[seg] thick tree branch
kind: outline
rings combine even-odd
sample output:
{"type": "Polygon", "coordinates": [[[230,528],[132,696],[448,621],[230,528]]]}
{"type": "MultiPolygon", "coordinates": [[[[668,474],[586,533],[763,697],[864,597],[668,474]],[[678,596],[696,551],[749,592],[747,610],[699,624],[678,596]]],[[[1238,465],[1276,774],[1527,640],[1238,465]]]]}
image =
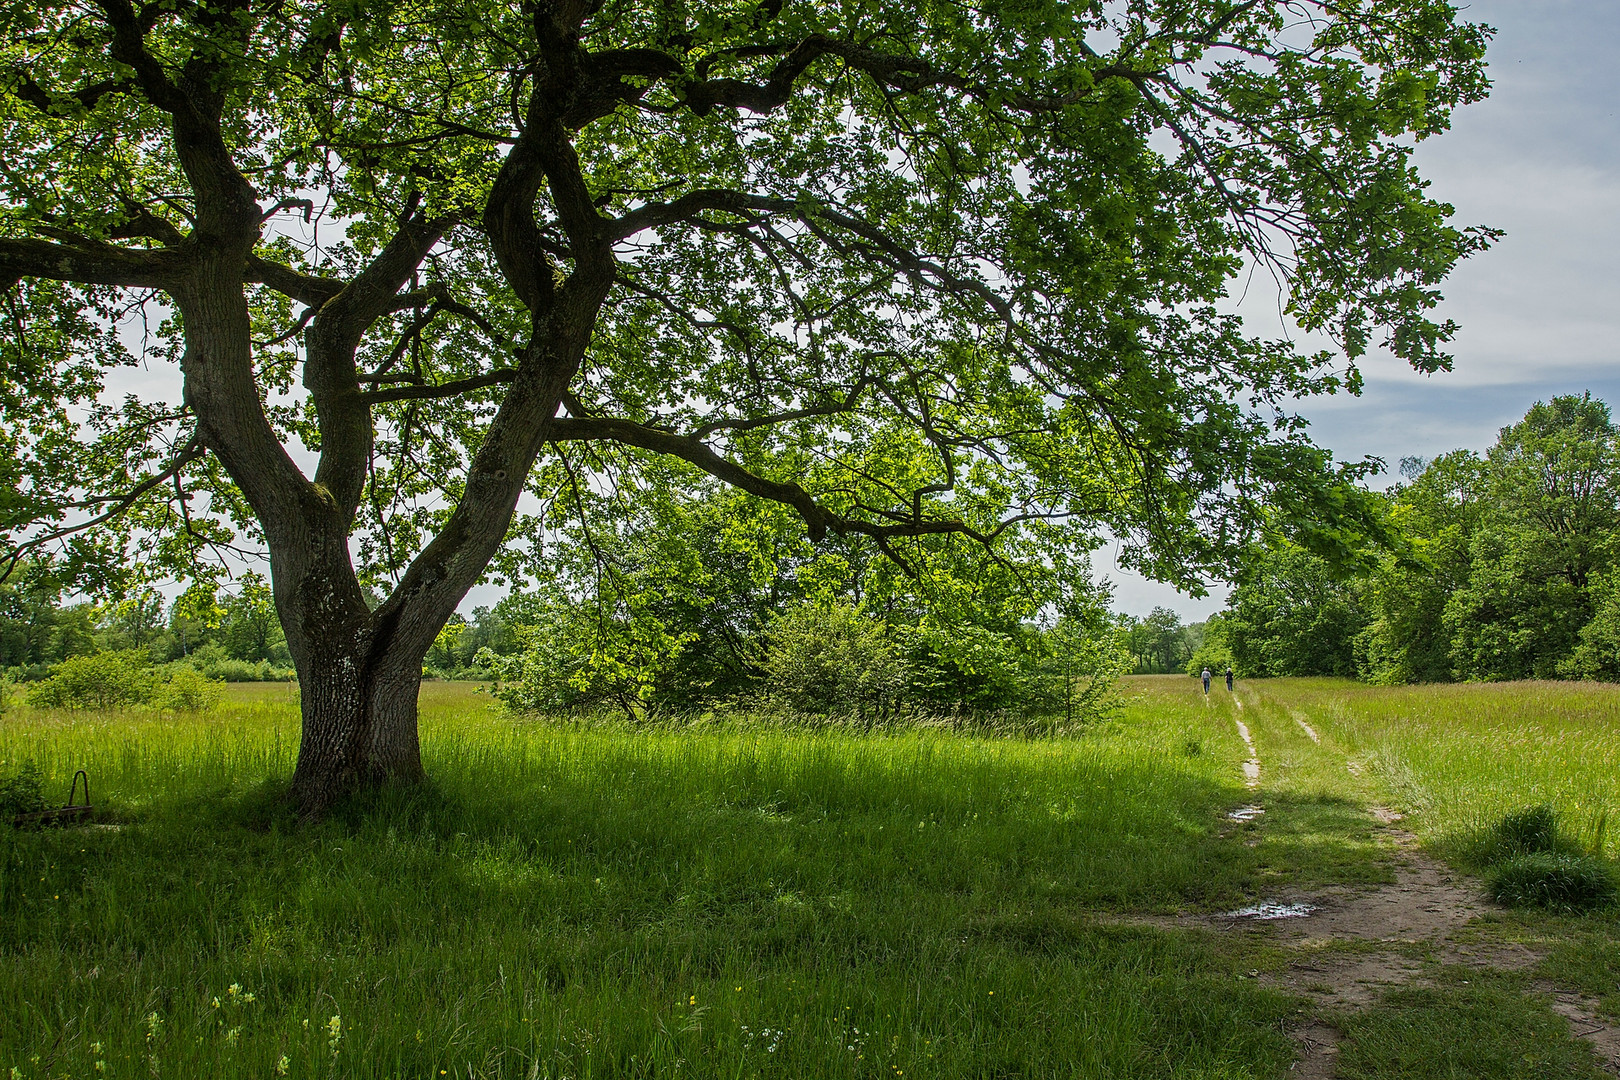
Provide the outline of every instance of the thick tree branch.
{"type": "Polygon", "coordinates": [[[402,386],[364,392],[359,397],[367,405],[396,401],[440,399],[514,381],[517,373],[515,368],[503,368],[476,376],[428,386],[402,386]]]}
{"type": "Polygon", "coordinates": [[[553,421],[550,434],[553,442],[607,440],[676,457],[739,489],[794,508],[805,522],[810,539],[820,541],[829,532],[865,535],[883,544],[895,539],[935,535],[960,535],[988,547],[1007,529],[1025,520],[1059,518],[1062,513],[1028,512],[1015,515],[986,532],[957,519],[922,518],[920,503],[911,517],[892,515],[889,524],[879,524],[835,513],[822,506],[798,484],[775,481],[760,476],[720,454],[693,435],[673,434],[621,419],[565,417],[553,421]]]}
{"type": "Polygon", "coordinates": [[[704,212],[723,211],[738,214],[762,213],[777,214],[794,214],[800,209],[798,204],[791,200],[726,189],[700,189],[687,193],[674,201],[649,203],[603,224],[604,234],[610,240],[619,241],[651,228],[687,221],[704,212]]]}
{"type": "Polygon", "coordinates": [[[56,243],[26,238],[0,238],[0,287],[8,288],[24,277],[31,277],[87,284],[163,289],[170,287],[184,275],[188,265],[184,255],[176,251],[132,249],[81,237],[70,243],[56,243]]]}
{"type": "Polygon", "coordinates": [[[345,287],[343,282],[302,272],[258,256],[251,256],[247,263],[245,280],[262,284],[311,308],[319,308],[345,287]]]}
{"type": "Polygon", "coordinates": [[[393,237],[364,270],[322,305],[305,333],[306,356],[303,376],[320,424],[321,454],[314,480],[330,494],[347,521],[352,519],[363,495],[374,435],[368,398],[361,394],[355,355],[364,334],[380,318],[398,309],[398,293],[453,222],[453,218],[429,218],[417,209],[421,197],[413,194],[393,237]]]}
{"type": "Polygon", "coordinates": [[[863,45],[815,34],[804,39],[774,65],[763,84],[728,78],[706,79],[692,82],[683,87],[686,105],[698,116],[707,115],[717,104],[761,114],[779,109],[790,100],[796,80],[820,57],[831,55],[885,87],[912,95],[931,89],[955,90],[979,101],[1013,111],[1027,113],[1055,112],[1085,99],[1095,92],[1096,85],[1112,77],[1138,75],[1132,68],[1119,65],[1100,65],[1078,86],[1068,90],[1032,93],[1018,87],[990,85],[955,72],[943,70],[920,58],[883,52],[863,45]]]}
{"type": "Polygon", "coordinates": [[[107,79],[67,92],[49,90],[37,83],[25,68],[13,64],[10,70],[12,84],[9,90],[20,100],[26,102],[47,115],[60,115],[74,106],[87,111],[93,109],[107,95],[118,92],[127,92],[131,86],[123,80],[107,79]]]}
{"type": "Polygon", "coordinates": [[[545,240],[535,220],[535,202],[546,173],[532,135],[526,131],[507,156],[491,188],[482,220],[483,226],[503,275],[517,297],[537,320],[549,307],[556,288],[545,240]]]}

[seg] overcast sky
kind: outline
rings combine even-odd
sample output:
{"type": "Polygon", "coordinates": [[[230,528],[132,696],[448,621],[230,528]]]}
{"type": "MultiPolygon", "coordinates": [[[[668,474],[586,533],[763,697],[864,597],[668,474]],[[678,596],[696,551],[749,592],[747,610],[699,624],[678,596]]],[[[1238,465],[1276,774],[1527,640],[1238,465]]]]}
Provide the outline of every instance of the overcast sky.
{"type": "MultiPolygon", "coordinates": [[[[1488,56],[1494,88],[1489,99],[1455,113],[1452,132],[1420,145],[1414,159],[1436,198],[1455,205],[1457,223],[1494,225],[1507,233],[1494,249],[1464,264],[1446,283],[1443,313],[1460,323],[1454,372],[1422,377],[1389,357],[1372,357],[1365,365],[1366,389],[1359,398],[1318,399],[1302,405],[1318,443],[1351,460],[1370,455],[1386,460],[1388,483],[1402,456],[1430,456],[1461,447],[1483,451],[1536,400],[1586,390],[1620,408],[1620,92],[1620,68],[1612,56],[1620,35],[1620,3],[1613,0],[1490,0],[1469,5],[1466,16],[1498,28],[1488,56]]],[[[1116,568],[1110,548],[1097,552],[1095,568],[1115,581],[1115,609],[1142,615],[1160,603],[1195,620],[1223,606],[1224,588],[1199,601],[1116,568]]]]}

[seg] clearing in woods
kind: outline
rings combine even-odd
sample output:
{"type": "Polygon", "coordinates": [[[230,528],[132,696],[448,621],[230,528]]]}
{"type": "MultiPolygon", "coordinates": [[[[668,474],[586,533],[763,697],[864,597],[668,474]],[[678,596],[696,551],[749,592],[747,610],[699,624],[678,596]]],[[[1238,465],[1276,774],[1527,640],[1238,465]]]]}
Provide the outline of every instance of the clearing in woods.
{"type": "Polygon", "coordinates": [[[762,717],[647,727],[508,718],[465,684],[428,684],[423,695],[424,747],[433,783],[301,828],[278,804],[297,742],[294,689],[240,686],[209,716],[50,713],[17,708],[0,721],[0,779],[35,761],[58,802],[76,768],[93,777],[97,819],[81,828],[0,832],[0,1074],[15,1077],[804,1077],[1545,1078],[1615,1075],[1620,1046],[1620,923],[1612,910],[1577,916],[1506,910],[1489,904],[1476,877],[1478,837],[1506,812],[1545,802],[1557,808],[1567,844],[1615,856],[1606,816],[1620,801],[1620,688],[1573,683],[1375,689],[1330,679],[1239,682],[1236,692],[1168,677],[1127,679],[1121,713],[1072,737],[1037,739],[923,727],[876,733],[786,728],[762,717]]]}

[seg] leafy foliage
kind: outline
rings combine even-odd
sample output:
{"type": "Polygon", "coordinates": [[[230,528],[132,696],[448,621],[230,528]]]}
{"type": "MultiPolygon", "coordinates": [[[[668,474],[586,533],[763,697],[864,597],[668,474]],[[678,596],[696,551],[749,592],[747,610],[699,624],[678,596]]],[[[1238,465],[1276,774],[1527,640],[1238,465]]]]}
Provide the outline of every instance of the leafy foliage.
{"type": "Polygon", "coordinates": [[[157,709],[177,712],[197,713],[211,711],[221,701],[224,680],[210,677],[205,673],[189,666],[179,665],[167,672],[167,676],[155,689],[149,702],[157,709]]]}
{"type": "Polygon", "coordinates": [[[1136,673],[1155,674],[1178,672],[1184,669],[1202,639],[1202,628],[1184,627],[1177,613],[1163,607],[1155,607],[1149,615],[1139,619],[1129,615],[1119,616],[1118,623],[1121,645],[1133,656],[1136,673]]]}
{"type": "MultiPolygon", "coordinates": [[[[339,407],[317,376],[308,399],[291,397],[330,316],[323,302],[393,257],[408,260],[349,342],[349,378],[375,426],[353,521],[362,580],[387,589],[468,492],[470,461],[524,357],[538,356],[556,297],[583,304],[595,326],[569,385],[558,450],[606,441],[684,457],[732,483],[805,511],[811,531],[867,533],[894,548],[956,521],[974,535],[997,536],[1006,516],[1059,515],[1083,538],[1104,526],[1126,539],[1125,560],[1183,582],[1225,562],[1271,495],[1314,545],[1344,546],[1367,524],[1329,460],[1305,442],[1287,404],[1298,394],[1359,386],[1355,360],[1378,339],[1423,371],[1444,368],[1452,325],[1430,319],[1440,278],[1493,234],[1455,227],[1410,168],[1411,142],[1445,131],[1451,108],[1483,97],[1486,30],[1436,0],[1381,5],[1203,4],[1004,5],[977,17],[926,5],[606,6],[535,13],[482,0],[373,4],[363,20],[325,4],[229,5],[230,17],[160,6],[130,24],[115,6],[59,0],[9,9],[3,236],[13,318],[7,325],[5,526],[20,549],[52,553],[76,581],[110,580],[143,559],[194,574],[211,551],[266,539],[264,478],[216,455],[235,435],[181,401],[108,400],[106,379],[119,365],[202,354],[187,276],[204,272],[196,244],[249,197],[252,247],[229,268],[248,307],[254,381],[274,438],[338,456],[339,407]],[[1338,338],[1344,362],[1249,337],[1219,306],[1247,261],[1281,273],[1295,321],[1338,338]],[[115,329],[151,299],[159,291],[139,358],[115,329]],[[515,178],[535,155],[550,163],[534,181],[515,178]],[[526,219],[522,256],[506,226],[526,219]]],[[[558,494],[553,470],[532,485],[541,500],[558,494]]]]}
{"type": "Polygon", "coordinates": [[[1249,678],[1282,675],[1352,675],[1356,674],[1355,639],[1366,623],[1354,583],[1321,558],[1297,546],[1285,543],[1267,549],[1258,557],[1231,596],[1222,632],[1236,670],[1249,678]]]}
{"type": "Polygon", "coordinates": [[[1227,630],[1227,615],[1222,611],[1211,616],[1203,625],[1203,632],[1200,640],[1186,664],[1186,674],[1197,676],[1206,668],[1218,676],[1230,669],[1248,678],[1250,672],[1240,669],[1233,657],[1227,630]]]}
{"type": "MultiPolygon", "coordinates": [[[[0,322],[0,429],[9,443],[0,506],[0,578],[26,558],[54,562],[75,585],[112,588],[167,573],[207,583],[225,553],[268,550],[277,609],[311,724],[293,786],[312,815],[358,781],[421,774],[418,738],[404,696],[463,596],[516,542],[552,527],[558,506],[606,514],[580,527],[619,534],[616,504],[660,488],[672,464],[782,509],[813,544],[883,555],[946,607],[984,592],[970,575],[985,559],[1029,567],[1046,550],[1059,575],[1107,534],[1120,538],[1122,562],[1193,589],[1279,520],[1307,550],[1341,561],[1377,532],[1373,504],[1354,484],[1372,465],[1338,463],[1306,438],[1298,397],[1360,388],[1359,359],[1378,342],[1422,372],[1447,368],[1454,325],[1433,317],[1442,278],[1496,235],[1455,225],[1411,165],[1415,142],[1445,131],[1453,108],[1484,97],[1487,28],[1462,22],[1448,0],[1193,0],[1002,3],[980,11],[928,3],[407,0],[128,5],[124,0],[4,0],[0,274],[14,317],[0,322]],[[1332,337],[1338,350],[1311,353],[1245,332],[1229,291],[1253,269],[1274,273],[1296,325],[1332,337]],[[138,362],[180,368],[179,393],[112,400],[116,368],[138,362]]],[[[582,657],[618,693],[641,699],[655,654],[695,666],[680,682],[720,684],[745,672],[734,656],[665,642],[675,602],[734,627],[717,591],[665,599],[655,564],[703,578],[676,534],[612,583],[612,605],[582,657]]],[[[272,647],[251,604],[226,631],[249,653],[272,647]]],[[[946,667],[980,676],[989,668],[929,643],[946,667]]]]}
{"type": "Polygon", "coordinates": [[[730,702],[771,697],[794,710],[850,716],[886,715],[897,707],[941,713],[982,713],[1011,708],[1072,708],[1051,686],[1067,678],[1078,696],[1090,673],[1113,672],[1116,666],[1106,590],[1091,582],[1087,564],[1042,527],[996,552],[937,540],[911,547],[906,568],[856,543],[809,544],[788,511],[666,465],[637,472],[634,501],[614,490],[575,489],[566,505],[505,564],[540,577],[534,593],[515,593],[487,616],[512,629],[520,646],[492,646],[477,655],[503,679],[502,694],[514,708],[548,710],[617,703],[620,708],[702,711],[730,702]],[[1061,634],[1038,631],[1032,623],[1060,613],[1061,634]]]}
{"type": "Polygon", "coordinates": [[[137,654],[108,652],[70,658],[55,666],[49,678],[29,686],[27,697],[29,704],[37,708],[94,709],[113,710],[143,704],[150,700],[156,689],[156,676],[137,654]]]}
{"type": "Polygon", "coordinates": [[[1253,675],[1357,674],[1378,683],[1578,677],[1620,680],[1620,606],[1614,590],[1620,555],[1620,437],[1606,405],[1587,394],[1534,404],[1519,423],[1503,428],[1496,444],[1484,456],[1461,450],[1424,462],[1412,458],[1401,464],[1406,481],[1387,492],[1383,526],[1388,543],[1374,565],[1356,576],[1296,544],[1276,540],[1253,556],[1223,620],[1224,632],[1240,670],[1253,675]]]}
{"type": "Polygon", "coordinates": [[[1391,516],[1404,540],[1382,563],[1368,591],[1373,620],[1367,634],[1367,670],[1377,680],[1552,678],[1573,675],[1614,678],[1620,671],[1606,633],[1610,575],[1614,572],[1620,516],[1620,440],[1606,405],[1586,394],[1535,404],[1519,423],[1503,429],[1497,443],[1483,459],[1460,451],[1429,464],[1409,486],[1394,492],[1391,516]]]}
{"type": "Polygon", "coordinates": [[[47,666],[75,654],[94,651],[97,647],[94,608],[85,604],[61,607],[63,589],[59,580],[38,565],[28,565],[10,579],[0,583],[0,669],[42,670],[47,666]]]}
{"type": "Polygon", "coordinates": [[[890,639],[883,621],[867,617],[852,605],[802,603],[786,609],[772,624],[761,664],[772,696],[805,713],[851,713],[857,717],[882,716],[899,702],[906,687],[906,666],[896,642],[890,639]]]}
{"type": "Polygon", "coordinates": [[[105,652],[69,658],[51,668],[49,677],[27,686],[27,702],[35,708],[118,710],[141,706],[189,712],[206,711],[219,701],[222,680],[214,679],[189,664],[174,664],[162,669],[152,667],[147,656],[137,651],[105,652]]]}

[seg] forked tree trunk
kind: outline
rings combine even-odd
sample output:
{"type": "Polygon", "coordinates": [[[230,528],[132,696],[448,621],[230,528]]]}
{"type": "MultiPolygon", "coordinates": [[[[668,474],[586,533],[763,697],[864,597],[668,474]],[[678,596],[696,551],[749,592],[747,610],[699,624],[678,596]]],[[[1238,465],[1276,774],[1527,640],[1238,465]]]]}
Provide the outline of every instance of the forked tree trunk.
{"type": "Polygon", "coordinates": [[[368,610],[348,550],[349,515],[333,511],[318,480],[294,511],[267,525],[274,596],[301,684],[303,738],[290,794],[304,819],[318,818],[348,794],[385,783],[416,782],[423,777],[417,726],[417,704],[423,659],[435,638],[504,539],[519,495],[575,366],[572,359],[520,372],[472,463],[466,490],[446,526],[411,564],[392,593],[376,611],[368,610]]]}
{"type": "Polygon", "coordinates": [[[277,605],[300,681],[302,738],[290,794],[302,817],[316,819],[343,797],[383,783],[413,783],[423,777],[417,727],[417,705],[423,655],[439,629],[422,624],[423,612],[408,620],[369,610],[349,562],[346,539],[335,529],[283,527],[273,539],[272,570],[277,605]]]}
{"type": "MultiPolygon", "coordinates": [[[[616,240],[580,167],[572,139],[603,83],[585,71],[573,8],[540,5],[535,28],[543,41],[518,138],[511,141],[477,222],[460,209],[430,216],[421,191],[407,193],[393,234],[358,271],[342,279],[283,266],[256,254],[266,222],[290,204],[265,205],[240,165],[224,119],[233,78],[201,37],[190,59],[161,60],[146,47],[151,25],[117,4],[107,7],[110,57],[122,66],[115,90],[139,93],[172,119],[172,149],[192,195],[187,231],[144,209],[110,235],[157,242],[154,248],[124,247],[99,239],[60,244],[0,237],[0,281],[24,276],[166,292],[184,328],[183,399],[196,428],[182,455],[213,454],[252,509],[269,552],[276,607],[301,681],[303,738],[291,792],[305,817],[317,817],[346,794],[376,783],[422,777],[416,722],[421,663],[436,635],[497,552],[617,275],[616,240]],[[530,316],[520,345],[496,349],[478,388],[507,388],[466,467],[454,508],[430,543],[405,567],[391,595],[373,612],[365,604],[347,547],[376,457],[374,403],[402,399],[359,370],[359,346],[381,319],[423,306],[423,291],[404,292],[444,234],[458,226],[482,229],[506,283],[530,316]],[[319,462],[311,478],[294,462],[264,407],[248,285],[261,284],[308,307],[291,334],[303,334],[303,382],[319,428],[319,462]],[[554,258],[551,225],[567,234],[567,257],[554,258]]],[[[411,390],[429,397],[458,392],[453,382],[411,390]]],[[[252,20],[231,24],[248,36],[252,20]]]]}
{"type": "Polygon", "coordinates": [[[302,740],[290,793],[302,817],[320,817],[337,801],[355,792],[387,783],[413,783],[423,777],[417,726],[417,702],[421,678],[419,660],[413,671],[396,663],[368,663],[364,657],[338,655],[316,660],[300,672],[302,740]]]}

